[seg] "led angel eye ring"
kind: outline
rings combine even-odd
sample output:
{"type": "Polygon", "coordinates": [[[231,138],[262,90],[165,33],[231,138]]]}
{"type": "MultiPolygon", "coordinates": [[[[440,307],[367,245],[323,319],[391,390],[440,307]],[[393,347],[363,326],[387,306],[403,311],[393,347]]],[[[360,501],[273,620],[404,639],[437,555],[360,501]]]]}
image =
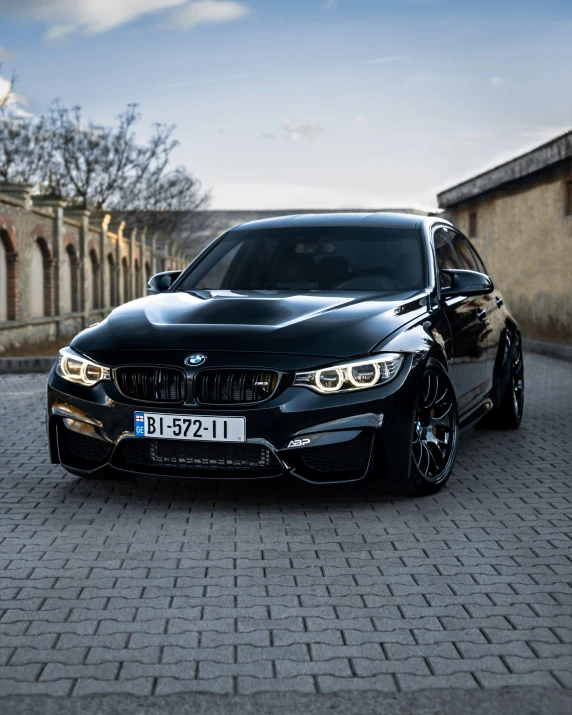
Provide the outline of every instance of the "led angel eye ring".
{"type": "Polygon", "coordinates": [[[315,379],[315,384],[321,391],[326,392],[334,392],[338,391],[341,387],[344,380],[344,376],[342,370],[338,368],[330,368],[326,369],[317,371],[315,379]],[[323,373],[336,373],[337,379],[335,386],[331,387],[327,387],[322,384],[321,380],[323,373]]]}
{"type": "Polygon", "coordinates": [[[347,372],[348,380],[353,386],[358,388],[362,387],[369,387],[375,385],[379,379],[380,375],[380,366],[376,363],[364,363],[360,365],[353,365],[348,367],[347,372]],[[372,379],[366,382],[361,382],[355,379],[353,374],[353,370],[360,367],[367,366],[365,365],[373,367],[373,374],[372,379]]]}

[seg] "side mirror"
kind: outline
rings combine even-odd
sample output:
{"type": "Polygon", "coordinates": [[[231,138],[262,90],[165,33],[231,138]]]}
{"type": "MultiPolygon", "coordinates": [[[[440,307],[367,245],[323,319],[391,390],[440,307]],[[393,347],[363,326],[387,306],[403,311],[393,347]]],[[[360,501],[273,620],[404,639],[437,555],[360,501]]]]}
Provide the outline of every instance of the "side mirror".
{"type": "Polygon", "coordinates": [[[443,285],[444,281],[442,279],[441,292],[441,297],[445,298],[461,296],[468,296],[483,295],[491,293],[494,289],[493,283],[489,276],[476,271],[457,269],[440,269],[440,275],[450,285],[443,285]]]}
{"type": "Polygon", "coordinates": [[[168,290],[182,273],[182,271],[165,271],[152,276],[148,282],[148,294],[156,294],[164,292],[168,290]]]}

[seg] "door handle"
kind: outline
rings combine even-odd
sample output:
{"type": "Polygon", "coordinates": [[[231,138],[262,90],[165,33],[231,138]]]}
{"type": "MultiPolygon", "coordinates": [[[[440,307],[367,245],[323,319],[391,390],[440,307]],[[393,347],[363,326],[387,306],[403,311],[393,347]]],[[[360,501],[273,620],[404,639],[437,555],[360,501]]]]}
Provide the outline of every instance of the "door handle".
{"type": "Polygon", "coordinates": [[[479,309],[476,314],[477,318],[481,321],[484,321],[486,318],[487,313],[486,310],[482,309],[479,309]]]}
{"type": "Polygon", "coordinates": [[[497,296],[495,299],[498,309],[499,308],[503,305],[504,302],[502,298],[497,296]]]}

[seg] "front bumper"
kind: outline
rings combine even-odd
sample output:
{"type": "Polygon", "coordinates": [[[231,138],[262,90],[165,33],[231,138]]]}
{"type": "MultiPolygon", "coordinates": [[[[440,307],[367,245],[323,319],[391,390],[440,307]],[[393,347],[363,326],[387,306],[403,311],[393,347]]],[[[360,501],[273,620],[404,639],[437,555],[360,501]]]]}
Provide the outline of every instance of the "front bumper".
{"type": "MultiPolygon", "coordinates": [[[[52,462],[62,464],[67,470],[77,474],[94,474],[108,467],[131,473],[206,479],[259,479],[290,475],[308,482],[322,484],[356,481],[373,476],[393,481],[403,478],[408,473],[413,417],[421,370],[416,356],[408,355],[397,377],[385,385],[362,391],[323,395],[303,387],[284,386],[267,402],[245,406],[222,406],[215,408],[194,404],[164,405],[139,403],[123,396],[112,382],[101,382],[90,388],[65,381],[52,370],[48,382],[48,432],[52,462]],[[194,441],[160,440],[134,436],[134,412],[141,411],[190,415],[241,416],[246,417],[246,443],[206,443],[198,445],[194,441]]],[[[288,360],[273,356],[276,366],[285,364],[288,360]]],[[[218,357],[223,365],[225,357],[218,357]]]]}

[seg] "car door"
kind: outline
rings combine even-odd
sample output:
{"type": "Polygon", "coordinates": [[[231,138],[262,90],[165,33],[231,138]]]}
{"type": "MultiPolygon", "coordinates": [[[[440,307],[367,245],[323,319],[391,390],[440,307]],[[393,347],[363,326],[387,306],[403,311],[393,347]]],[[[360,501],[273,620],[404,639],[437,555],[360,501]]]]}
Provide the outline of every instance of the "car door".
{"type": "MultiPolygon", "coordinates": [[[[453,347],[453,362],[452,379],[458,402],[459,412],[464,412],[480,402],[486,390],[487,380],[487,336],[486,311],[481,300],[481,296],[459,296],[444,299],[443,306],[451,328],[453,347]]],[[[459,244],[459,234],[450,229],[442,227],[434,231],[434,241],[437,264],[438,268],[461,268],[469,270],[477,270],[474,264],[468,265],[455,250],[455,244],[459,244]]]]}
{"type": "MultiPolygon", "coordinates": [[[[490,294],[483,296],[483,304],[487,313],[487,378],[489,382],[489,389],[492,389],[494,382],[494,371],[506,324],[506,320],[507,314],[502,295],[499,289],[495,287],[495,290],[490,294]]],[[[489,275],[486,267],[477,251],[468,238],[464,238],[470,249],[477,267],[477,270],[484,274],[489,275]]]]}
{"type": "MultiPolygon", "coordinates": [[[[477,300],[479,307],[479,317],[484,327],[483,343],[486,353],[486,367],[482,392],[483,396],[491,391],[493,384],[494,363],[499,344],[501,333],[499,326],[499,308],[502,304],[502,298],[498,300],[498,292],[489,294],[477,296],[477,300]]],[[[476,250],[465,236],[455,229],[453,233],[453,245],[463,268],[486,273],[485,267],[476,250]]]]}

